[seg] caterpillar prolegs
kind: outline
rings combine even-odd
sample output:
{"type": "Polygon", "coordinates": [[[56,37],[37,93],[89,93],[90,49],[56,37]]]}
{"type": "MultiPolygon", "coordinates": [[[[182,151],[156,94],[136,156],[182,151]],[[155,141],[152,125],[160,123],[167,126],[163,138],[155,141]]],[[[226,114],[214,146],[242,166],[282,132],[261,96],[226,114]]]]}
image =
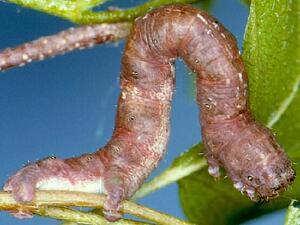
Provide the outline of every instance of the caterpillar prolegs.
{"type": "Polygon", "coordinates": [[[121,217],[118,211],[120,202],[131,197],[158,163],[164,154],[168,142],[171,102],[174,89],[174,60],[180,56],[197,75],[197,101],[201,111],[200,117],[205,154],[209,165],[208,170],[213,177],[220,176],[219,168],[223,166],[237,189],[244,193],[252,200],[267,200],[275,197],[293,181],[295,176],[291,163],[271,132],[256,121],[251,114],[248,100],[247,75],[234,38],[222,25],[206,13],[190,6],[178,5],[171,5],[156,9],[136,20],[128,39],[122,62],[121,85],[121,93],[119,99],[114,132],[110,141],[104,147],[92,154],[86,154],[76,158],[64,159],[48,158],[26,166],[9,179],[4,189],[12,192],[15,199],[21,202],[32,201],[36,189],[79,190],[89,192],[98,192],[107,194],[104,210],[105,217],[112,221],[121,217]]]}

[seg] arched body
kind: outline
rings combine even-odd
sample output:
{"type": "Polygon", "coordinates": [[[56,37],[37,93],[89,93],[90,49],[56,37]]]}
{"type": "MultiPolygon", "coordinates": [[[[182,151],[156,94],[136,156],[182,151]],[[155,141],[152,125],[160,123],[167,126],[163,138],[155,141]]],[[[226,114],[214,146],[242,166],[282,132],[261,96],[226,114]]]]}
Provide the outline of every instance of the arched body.
{"type": "Polygon", "coordinates": [[[5,186],[5,190],[11,190],[18,201],[29,201],[33,198],[35,189],[46,189],[77,190],[104,193],[108,195],[104,211],[107,219],[114,220],[122,216],[117,212],[120,201],[131,197],[158,163],[164,154],[168,143],[171,104],[174,87],[174,69],[173,62],[178,57],[183,58],[189,68],[197,74],[197,101],[201,111],[200,117],[203,139],[206,150],[205,154],[209,165],[209,173],[217,178],[220,174],[219,167],[224,167],[228,175],[232,179],[234,186],[253,200],[273,198],[293,181],[294,173],[290,162],[270,131],[255,121],[250,112],[248,98],[247,75],[234,38],[229,32],[212,17],[206,13],[190,6],[174,5],[159,8],[136,20],[127,43],[122,62],[121,85],[121,94],[119,100],[114,133],[108,144],[95,153],[64,160],[53,158],[48,158],[26,166],[10,179],[5,186]]]}

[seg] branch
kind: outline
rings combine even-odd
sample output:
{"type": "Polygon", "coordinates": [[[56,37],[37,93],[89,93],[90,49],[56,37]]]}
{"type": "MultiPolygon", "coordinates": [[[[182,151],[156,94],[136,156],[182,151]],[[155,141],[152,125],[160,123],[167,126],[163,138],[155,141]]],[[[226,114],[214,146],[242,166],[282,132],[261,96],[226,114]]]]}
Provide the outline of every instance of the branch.
{"type": "MultiPolygon", "coordinates": [[[[0,71],[2,71],[15,66],[22,66],[33,61],[41,60],[78,49],[82,49],[87,47],[91,47],[96,44],[117,41],[128,36],[131,25],[132,24],[123,22],[125,23],[109,24],[103,24],[91,26],[87,26],[76,28],[71,28],[67,31],[63,31],[57,34],[40,38],[36,40],[19,46],[14,48],[8,48],[0,52],[0,71]]],[[[76,20],[81,23],[94,23],[115,22],[132,20],[138,16],[147,12],[148,10],[161,5],[176,3],[190,3],[198,1],[196,0],[152,0],[142,5],[126,10],[118,10],[103,12],[97,12],[85,11],[80,17],[76,12],[76,20]]],[[[8,0],[11,2],[27,7],[50,13],[50,14],[62,16],[61,12],[57,14],[56,10],[66,12],[75,9],[67,4],[74,2],[84,8],[80,1],[59,1],[47,0],[43,1],[37,0],[8,0]]],[[[91,4],[95,5],[104,0],[84,0],[85,4],[91,4]]]]}
{"type": "Polygon", "coordinates": [[[114,24],[105,24],[90,26],[84,26],[76,28],[70,28],[69,30],[63,31],[57,34],[50,36],[43,37],[36,40],[19,46],[15,48],[10,48],[6,49],[0,53],[0,71],[5,70],[12,67],[18,66],[22,66],[33,61],[42,60],[46,58],[51,57],[78,49],[82,49],[87,47],[91,47],[96,44],[101,44],[103,43],[117,41],[124,38],[128,36],[131,25],[130,23],[118,23],[114,24]]]}
{"type": "Polygon", "coordinates": [[[144,4],[136,7],[125,10],[117,10],[101,12],[86,11],[84,12],[79,16],[75,18],[73,18],[73,22],[83,24],[91,24],[107,22],[112,22],[131,21],[135,19],[137,17],[146,13],[154,8],[164,5],[175,4],[188,4],[196,2],[200,0],[150,0],[144,4]]]}
{"type": "MultiPolygon", "coordinates": [[[[62,191],[37,191],[36,196],[33,202],[22,204],[15,201],[10,193],[4,192],[0,192],[0,210],[21,211],[25,211],[35,212],[39,213],[39,208],[42,207],[40,213],[43,213],[43,208],[45,211],[45,206],[57,206],[61,207],[72,206],[86,207],[97,208],[102,208],[106,197],[103,195],[85,193],[62,191]]],[[[123,201],[121,205],[120,211],[123,213],[127,213],[141,218],[155,222],[162,225],[191,225],[190,223],[183,221],[163,213],[154,210],[149,208],[144,207],[132,202],[128,201],[123,201]]],[[[65,220],[67,218],[60,218],[65,220]]],[[[64,213],[60,216],[64,216],[64,213]]]]}
{"type": "Polygon", "coordinates": [[[151,0],[141,5],[125,10],[118,10],[102,12],[93,12],[87,9],[97,6],[105,1],[103,0],[79,0],[75,1],[57,0],[42,0],[44,1],[36,0],[8,0],[8,2],[14,3],[21,6],[30,8],[60,17],[61,17],[76,23],[80,23],[89,24],[94,23],[117,22],[131,21],[138,16],[144,14],[148,11],[156,7],[169,4],[181,3],[183,4],[194,3],[200,0],[151,0]]]}
{"type": "MultiPolygon", "coordinates": [[[[65,221],[61,223],[59,224],[61,225],[78,225],[78,223],[74,222],[65,221]]],[[[88,224],[88,223],[87,222],[87,224],[88,224]]]]}
{"type": "Polygon", "coordinates": [[[82,224],[103,225],[151,225],[151,224],[143,222],[136,221],[124,219],[119,219],[121,220],[111,223],[113,222],[109,222],[102,216],[94,213],[88,212],[81,212],[76,210],[68,209],[70,208],[52,207],[39,207],[39,209],[35,210],[34,211],[35,214],[45,217],[50,217],[55,219],[67,221],[63,224],[66,225],[78,225],[78,223],[82,224]]]}

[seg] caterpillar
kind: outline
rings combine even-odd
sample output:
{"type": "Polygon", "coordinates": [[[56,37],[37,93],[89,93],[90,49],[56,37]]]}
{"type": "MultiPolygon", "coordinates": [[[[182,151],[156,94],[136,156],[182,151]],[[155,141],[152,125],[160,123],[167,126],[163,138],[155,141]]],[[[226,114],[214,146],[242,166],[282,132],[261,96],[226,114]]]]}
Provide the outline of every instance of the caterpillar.
{"type": "Polygon", "coordinates": [[[121,217],[119,210],[120,202],[131,197],[141,185],[145,179],[158,164],[166,151],[169,133],[171,102],[174,89],[174,62],[177,57],[181,57],[192,71],[196,73],[197,102],[201,110],[200,118],[205,154],[208,164],[208,173],[215,177],[220,177],[219,168],[223,167],[237,189],[254,201],[267,200],[277,197],[296,177],[290,161],[270,131],[254,119],[249,109],[247,74],[234,37],[215,18],[200,10],[187,5],[169,5],[154,10],[136,20],[128,39],[122,61],[122,69],[120,83],[121,91],[118,103],[115,127],[112,137],[106,145],[94,153],[64,160],[53,157],[47,158],[26,166],[12,176],[4,186],[4,190],[11,191],[16,201],[27,202],[32,200],[36,189],[49,190],[75,190],[102,193],[107,195],[103,211],[107,220],[114,221],[121,217]]]}

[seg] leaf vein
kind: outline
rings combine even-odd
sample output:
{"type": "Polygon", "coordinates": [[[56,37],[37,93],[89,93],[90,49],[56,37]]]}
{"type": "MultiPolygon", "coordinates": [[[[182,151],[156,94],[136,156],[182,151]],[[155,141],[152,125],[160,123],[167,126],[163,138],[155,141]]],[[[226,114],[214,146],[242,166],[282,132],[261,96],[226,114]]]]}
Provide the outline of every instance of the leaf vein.
{"type": "Polygon", "coordinates": [[[267,127],[271,128],[272,127],[279,121],[282,116],[286,111],[296,96],[297,91],[298,92],[300,84],[300,74],[297,78],[295,83],[291,92],[282,102],[277,110],[272,113],[270,118],[267,124],[267,127]]]}

